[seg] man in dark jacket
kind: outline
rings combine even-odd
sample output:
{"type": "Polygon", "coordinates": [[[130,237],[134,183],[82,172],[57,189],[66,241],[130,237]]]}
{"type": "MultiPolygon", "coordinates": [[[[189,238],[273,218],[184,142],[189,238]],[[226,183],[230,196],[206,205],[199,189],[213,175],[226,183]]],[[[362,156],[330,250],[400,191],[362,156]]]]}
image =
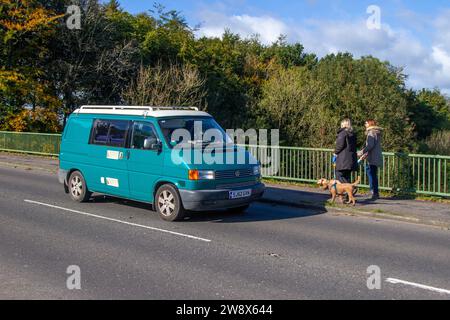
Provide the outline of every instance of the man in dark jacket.
{"type": "Polygon", "coordinates": [[[350,119],[344,119],[341,123],[341,129],[338,131],[336,143],[335,154],[337,158],[336,161],[336,179],[343,183],[351,183],[351,172],[357,170],[357,157],[356,136],[353,131],[350,119]]]}

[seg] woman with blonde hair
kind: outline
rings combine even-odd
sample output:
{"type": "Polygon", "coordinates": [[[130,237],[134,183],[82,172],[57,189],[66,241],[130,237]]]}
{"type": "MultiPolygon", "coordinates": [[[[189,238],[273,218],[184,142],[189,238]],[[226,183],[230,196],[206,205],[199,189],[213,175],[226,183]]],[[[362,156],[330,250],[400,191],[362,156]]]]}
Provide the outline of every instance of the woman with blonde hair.
{"type": "Polygon", "coordinates": [[[354,133],[350,119],[345,119],[341,121],[341,127],[338,132],[336,142],[335,154],[336,158],[336,179],[343,183],[351,183],[351,172],[357,170],[357,149],[356,136],[354,133]]]}

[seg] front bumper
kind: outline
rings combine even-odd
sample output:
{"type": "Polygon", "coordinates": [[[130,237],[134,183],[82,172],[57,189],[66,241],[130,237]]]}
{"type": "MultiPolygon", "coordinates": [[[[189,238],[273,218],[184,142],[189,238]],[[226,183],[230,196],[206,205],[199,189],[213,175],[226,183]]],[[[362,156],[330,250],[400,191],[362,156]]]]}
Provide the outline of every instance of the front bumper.
{"type": "Polygon", "coordinates": [[[223,209],[229,209],[247,205],[261,198],[265,190],[265,184],[259,183],[255,185],[247,188],[216,190],[179,190],[183,205],[186,210],[195,211],[203,211],[223,209]],[[251,188],[252,192],[250,197],[239,199],[229,199],[229,191],[235,191],[242,190],[251,188]]]}

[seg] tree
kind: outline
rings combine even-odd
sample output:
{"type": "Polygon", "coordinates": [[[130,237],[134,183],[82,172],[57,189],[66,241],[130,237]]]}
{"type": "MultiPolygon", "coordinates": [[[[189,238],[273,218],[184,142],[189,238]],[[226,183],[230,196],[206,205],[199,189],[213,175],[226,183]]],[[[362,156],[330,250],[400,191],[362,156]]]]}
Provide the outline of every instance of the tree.
{"type": "Polygon", "coordinates": [[[205,81],[200,75],[197,69],[188,65],[171,65],[166,67],[158,63],[155,67],[141,67],[136,80],[132,81],[123,94],[124,100],[128,103],[132,105],[167,106],[195,106],[205,110],[204,102],[204,98],[206,94],[204,87],[205,81]]]}
{"type": "MultiPolygon", "coordinates": [[[[314,78],[320,81],[327,92],[325,100],[329,110],[339,119],[348,117],[352,119],[361,142],[364,141],[363,127],[364,121],[370,118],[376,119],[384,129],[383,147],[387,150],[411,150],[414,146],[414,140],[413,127],[408,117],[407,106],[407,98],[405,92],[405,76],[401,69],[395,68],[387,62],[383,62],[373,57],[364,57],[360,59],[354,59],[349,53],[325,56],[313,69],[314,78]]],[[[337,127],[340,121],[335,121],[337,127]]]]}
{"type": "Polygon", "coordinates": [[[262,99],[260,103],[260,107],[262,111],[260,114],[260,123],[270,128],[279,128],[283,144],[304,146],[325,147],[330,145],[330,140],[325,133],[335,131],[335,122],[332,115],[324,102],[326,92],[323,89],[320,82],[313,79],[310,71],[303,67],[286,69],[281,70],[264,84],[262,99]]]}
{"type": "Polygon", "coordinates": [[[282,34],[274,44],[263,45],[257,36],[245,38],[226,30],[220,38],[195,37],[196,28],[190,27],[180,12],[156,5],[150,13],[132,14],[121,8],[118,0],[0,0],[0,128],[11,130],[41,130],[51,132],[58,129],[59,122],[81,104],[118,104],[193,105],[205,108],[226,128],[280,128],[282,143],[314,147],[332,147],[341,118],[348,117],[352,118],[361,146],[364,140],[363,123],[368,118],[375,118],[384,129],[384,150],[414,150],[430,136],[439,137],[435,132],[450,129],[450,102],[437,90],[407,90],[405,86],[406,76],[402,69],[372,57],[355,58],[349,53],[331,54],[320,59],[312,53],[307,53],[302,43],[288,43],[282,34]],[[74,3],[82,9],[81,30],[72,30],[66,27],[66,8],[74,3]],[[47,119],[49,127],[42,127],[43,119],[47,119]]]}
{"type": "Polygon", "coordinates": [[[51,133],[55,133],[60,132],[61,128],[60,122],[57,113],[47,108],[36,107],[34,110],[27,109],[23,109],[17,113],[11,113],[6,116],[3,124],[0,128],[2,130],[22,132],[30,132],[51,133]]]}
{"type": "Polygon", "coordinates": [[[154,27],[146,33],[141,44],[143,64],[155,65],[159,63],[169,64],[186,62],[192,56],[193,52],[195,39],[193,31],[178,11],[174,10],[166,11],[165,7],[161,5],[155,4],[154,10],[150,10],[153,14],[154,27]]]}
{"type": "Polygon", "coordinates": [[[417,96],[418,100],[422,103],[426,104],[439,114],[444,118],[448,119],[450,122],[450,104],[446,97],[437,89],[430,90],[426,89],[418,90],[417,96]]]}
{"type": "Polygon", "coordinates": [[[310,68],[317,64],[317,59],[316,55],[312,54],[308,54],[304,52],[304,48],[302,44],[298,43],[290,44],[286,42],[286,36],[281,35],[278,40],[268,47],[263,50],[262,55],[265,60],[275,59],[277,63],[285,68],[288,68],[298,66],[306,66],[310,68]]]}
{"type": "Polygon", "coordinates": [[[2,44],[0,51],[0,126],[5,126],[5,118],[8,114],[19,112],[25,107],[35,109],[37,106],[55,108],[60,104],[57,98],[49,87],[48,83],[42,76],[44,72],[41,62],[46,59],[48,52],[47,44],[52,34],[58,15],[42,6],[39,1],[33,0],[14,1],[10,0],[2,0],[0,4],[0,40],[2,44]]]}
{"type": "Polygon", "coordinates": [[[414,126],[414,130],[416,137],[419,141],[426,139],[435,131],[443,130],[449,128],[450,118],[446,118],[449,113],[445,113],[446,102],[445,98],[442,100],[440,99],[441,95],[437,92],[431,92],[424,89],[418,92],[411,90],[407,91],[408,99],[408,109],[409,117],[414,126]]]}
{"type": "Polygon", "coordinates": [[[424,152],[424,153],[450,156],[450,131],[440,130],[442,131],[437,131],[431,134],[424,142],[421,146],[420,152],[424,152]]]}
{"type": "MultiPolygon", "coordinates": [[[[123,13],[112,2],[102,7],[97,0],[83,0],[76,2],[84,9],[81,30],[70,30],[63,24],[59,25],[50,45],[51,57],[51,63],[47,67],[46,76],[51,83],[62,103],[61,113],[64,119],[75,109],[83,104],[114,104],[121,103],[121,94],[123,89],[134,76],[138,69],[139,54],[138,45],[129,35],[132,22],[128,21],[130,17],[127,13],[123,13]]],[[[73,2],[66,0],[67,5],[73,2]]]]}
{"type": "Polygon", "coordinates": [[[329,55],[322,59],[310,70],[307,66],[281,70],[264,85],[260,116],[264,119],[259,122],[267,123],[272,127],[279,127],[286,144],[313,147],[333,147],[340,120],[348,117],[352,119],[361,144],[364,142],[363,122],[369,118],[377,119],[385,129],[384,134],[385,138],[383,145],[386,150],[407,150],[413,147],[412,126],[409,122],[407,115],[403,75],[389,65],[374,58],[369,57],[356,60],[349,54],[329,55]]]}

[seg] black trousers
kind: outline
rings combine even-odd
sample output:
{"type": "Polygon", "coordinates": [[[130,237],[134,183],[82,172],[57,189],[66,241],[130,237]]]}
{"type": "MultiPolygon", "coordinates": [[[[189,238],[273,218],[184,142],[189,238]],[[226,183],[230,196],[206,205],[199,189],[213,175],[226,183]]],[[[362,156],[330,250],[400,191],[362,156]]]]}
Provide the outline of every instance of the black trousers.
{"type": "Polygon", "coordinates": [[[342,183],[351,183],[351,175],[352,171],[350,170],[338,170],[340,171],[336,171],[336,179],[342,183]]]}

